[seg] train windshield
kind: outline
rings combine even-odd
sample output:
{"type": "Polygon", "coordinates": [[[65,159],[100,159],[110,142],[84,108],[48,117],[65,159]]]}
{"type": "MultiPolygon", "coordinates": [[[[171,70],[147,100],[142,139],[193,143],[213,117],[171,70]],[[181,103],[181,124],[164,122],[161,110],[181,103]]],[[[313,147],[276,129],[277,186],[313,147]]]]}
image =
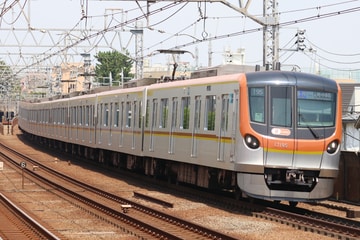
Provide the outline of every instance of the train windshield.
{"type": "Polygon", "coordinates": [[[269,101],[267,101],[266,90],[264,87],[255,87],[249,88],[250,112],[250,117],[252,122],[265,123],[267,118],[265,115],[266,103],[269,102],[270,123],[272,126],[287,127],[292,127],[292,119],[295,114],[297,114],[297,126],[301,128],[331,127],[335,126],[336,102],[336,93],[307,90],[297,90],[296,94],[297,100],[297,113],[292,112],[293,100],[293,88],[288,86],[278,86],[270,88],[269,101]]]}
{"type": "Polygon", "coordinates": [[[297,90],[297,98],[298,120],[298,127],[331,127],[335,125],[335,94],[328,92],[311,91],[305,90],[297,90]]]}
{"type": "Polygon", "coordinates": [[[271,125],[275,126],[286,127],[292,127],[292,88],[290,87],[272,87],[270,91],[271,105],[271,125]]]}
{"type": "MultiPolygon", "coordinates": [[[[292,92],[291,87],[272,87],[270,90],[270,105],[271,112],[270,117],[271,125],[275,126],[286,127],[292,127],[292,92]]],[[[254,87],[249,89],[250,99],[250,111],[251,121],[261,123],[265,123],[265,104],[266,96],[264,87],[254,87]]]]}

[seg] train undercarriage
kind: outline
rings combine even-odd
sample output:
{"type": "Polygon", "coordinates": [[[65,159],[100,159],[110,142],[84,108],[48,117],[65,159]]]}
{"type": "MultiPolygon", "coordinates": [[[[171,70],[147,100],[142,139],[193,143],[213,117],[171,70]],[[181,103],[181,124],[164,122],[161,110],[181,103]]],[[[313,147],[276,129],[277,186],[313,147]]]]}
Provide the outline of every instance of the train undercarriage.
{"type": "Polygon", "coordinates": [[[30,138],[35,141],[47,146],[72,155],[77,159],[79,159],[93,163],[105,168],[110,168],[113,170],[126,170],[140,174],[145,175],[174,184],[186,184],[214,191],[223,191],[229,193],[234,193],[234,196],[239,196],[240,189],[237,186],[236,173],[231,171],[213,168],[163,159],[148,157],[143,157],[101,149],[93,148],[76,144],[68,143],[62,141],[31,135],[30,138]]]}

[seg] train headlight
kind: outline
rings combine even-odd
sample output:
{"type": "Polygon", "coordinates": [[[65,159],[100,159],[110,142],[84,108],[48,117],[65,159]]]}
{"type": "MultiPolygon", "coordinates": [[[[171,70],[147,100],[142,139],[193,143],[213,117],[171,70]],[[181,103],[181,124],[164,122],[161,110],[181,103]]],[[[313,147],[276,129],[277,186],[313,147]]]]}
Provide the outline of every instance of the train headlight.
{"type": "Polygon", "coordinates": [[[247,146],[252,149],[257,149],[259,147],[259,143],[258,139],[251,135],[247,134],[244,139],[247,146]]]}
{"type": "Polygon", "coordinates": [[[336,140],[332,141],[332,142],[328,144],[327,148],[327,152],[330,154],[331,154],[335,153],[337,149],[339,144],[338,140],[336,140]]]}

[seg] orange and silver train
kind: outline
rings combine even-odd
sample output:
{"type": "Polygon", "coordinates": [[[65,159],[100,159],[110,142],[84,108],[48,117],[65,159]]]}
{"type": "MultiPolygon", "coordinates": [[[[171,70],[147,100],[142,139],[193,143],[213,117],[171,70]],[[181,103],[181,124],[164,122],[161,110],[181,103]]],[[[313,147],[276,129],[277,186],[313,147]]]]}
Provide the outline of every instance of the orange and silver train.
{"type": "Polygon", "coordinates": [[[33,137],[94,162],[114,168],[127,169],[178,183],[186,183],[211,189],[239,190],[249,197],[296,203],[300,201],[316,201],[326,199],[332,195],[334,181],[338,174],[341,134],[341,90],[335,81],[318,76],[296,72],[268,71],[219,76],[163,83],[108,91],[39,102],[21,102],[19,109],[19,128],[33,137]]]}

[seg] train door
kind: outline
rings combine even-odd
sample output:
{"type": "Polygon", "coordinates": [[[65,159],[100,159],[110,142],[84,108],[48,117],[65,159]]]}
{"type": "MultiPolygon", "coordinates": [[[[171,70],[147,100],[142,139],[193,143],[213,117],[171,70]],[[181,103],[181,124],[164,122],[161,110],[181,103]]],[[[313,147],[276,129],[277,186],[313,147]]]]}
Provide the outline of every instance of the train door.
{"type": "Polygon", "coordinates": [[[64,113],[65,119],[65,127],[66,125],[65,134],[65,138],[69,140],[70,138],[70,129],[71,125],[70,120],[70,109],[69,102],[67,102],[67,105],[65,109],[65,115],[64,113]]]}
{"type": "Polygon", "coordinates": [[[125,143],[127,148],[132,149],[132,144],[133,144],[132,140],[133,132],[133,105],[132,101],[127,101],[125,107],[125,128],[126,126],[125,143]],[[131,143],[129,138],[129,137],[131,137],[131,143]]]}
{"type": "Polygon", "coordinates": [[[137,113],[138,109],[138,102],[136,101],[133,102],[133,107],[131,119],[132,123],[131,130],[132,140],[131,149],[135,149],[136,146],[134,145],[136,144],[135,137],[135,131],[136,123],[138,116],[137,117],[138,111],[137,113]]]}
{"type": "Polygon", "coordinates": [[[221,107],[220,124],[218,137],[218,141],[217,160],[220,161],[224,161],[225,157],[226,139],[226,135],[228,130],[229,120],[229,107],[230,95],[228,94],[223,94],[221,97],[221,107]]]}
{"type": "Polygon", "coordinates": [[[113,132],[112,134],[113,128],[113,114],[114,108],[112,100],[109,105],[110,105],[109,109],[107,110],[109,126],[108,143],[108,145],[111,145],[112,143],[112,138],[113,132]]]}
{"type": "Polygon", "coordinates": [[[275,166],[279,167],[284,166],[288,167],[293,165],[294,155],[295,133],[294,129],[295,127],[293,123],[294,115],[293,109],[295,109],[293,101],[294,92],[293,87],[287,86],[271,86],[268,91],[269,91],[268,98],[265,102],[268,108],[268,136],[270,136],[267,140],[268,151],[265,151],[265,166],[275,166]]]}
{"type": "Polygon", "coordinates": [[[231,134],[230,153],[230,161],[232,162],[234,161],[235,149],[236,148],[235,141],[238,127],[239,109],[239,92],[240,91],[236,90],[234,92],[233,98],[230,99],[230,103],[232,103],[232,115],[231,120],[232,118],[231,127],[231,134]]]}
{"type": "MultiPolygon", "coordinates": [[[[93,136],[95,139],[95,118],[94,109],[94,105],[89,105],[88,117],[89,119],[89,143],[93,143],[93,136]]],[[[94,142],[96,143],[95,140],[94,142]]]]}
{"type": "Polygon", "coordinates": [[[98,144],[101,144],[102,142],[102,129],[103,119],[102,115],[103,111],[103,104],[101,103],[102,104],[98,104],[98,114],[97,112],[98,120],[99,133],[98,138],[98,144]]]}
{"type": "Polygon", "coordinates": [[[174,136],[174,132],[176,129],[177,121],[178,103],[178,99],[179,98],[175,97],[173,99],[172,97],[172,102],[171,119],[171,123],[169,137],[169,148],[168,150],[169,154],[174,154],[174,136]]]}
{"type": "Polygon", "coordinates": [[[154,130],[156,127],[157,123],[157,119],[158,113],[157,114],[158,108],[158,99],[153,99],[152,106],[152,114],[151,121],[150,136],[150,140],[149,151],[154,151],[154,130]]]}
{"type": "Polygon", "coordinates": [[[82,105],[81,105],[77,107],[77,123],[76,127],[77,131],[76,139],[77,141],[82,140],[82,136],[83,137],[81,133],[82,131],[81,132],[82,126],[82,109],[83,109],[82,105]]]}
{"type": "Polygon", "coordinates": [[[143,97],[141,103],[141,111],[140,109],[141,115],[139,116],[141,119],[141,152],[145,151],[144,150],[145,132],[145,127],[149,127],[147,126],[148,116],[148,106],[147,91],[147,87],[145,87],[143,91],[143,97]]]}
{"type": "Polygon", "coordinates": [[[119,111],[120,111],[120,132],[119,147],[123,147],[124,131],[124,116],[125,118],[124,113],[124,102],[122,101],[120,105],[120,107],[121,107],[119,111]]]}

